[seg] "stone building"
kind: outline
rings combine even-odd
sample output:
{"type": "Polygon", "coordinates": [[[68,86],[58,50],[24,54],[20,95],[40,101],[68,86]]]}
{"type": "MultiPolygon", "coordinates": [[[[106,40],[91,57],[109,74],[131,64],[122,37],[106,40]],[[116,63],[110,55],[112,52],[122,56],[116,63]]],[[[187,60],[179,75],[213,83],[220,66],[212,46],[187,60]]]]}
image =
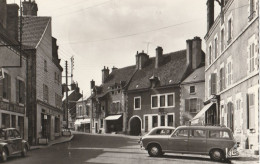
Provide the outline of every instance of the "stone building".
{"type": "Polygon", "coordinates": [[[22,137],[27,140],[28,138],[28,118],[26,112],[27,112],[26,95],[27,84],[26,75],[27,72],[26,59],[27,56],[25,52],[20,49],[20,43],[18,37],[18,12],[19,8],[17,4],[6,4],[6,0],[0,0],[0,128],[7,128],[11,127],[16,128],[20,131],[22,137]]]}
{"type": "Polygon", "coordinates": [[[77,131],[85,132],[87,133],[91,133],[91,113],[92,115],[90,108],[90,99],[86,98],[82,98],[84,99],[79,99],[76,104],[76,119],[74,124],[76,132],[77,131]]]}
{"type": "Polygon", "coordinates": [[[159,126],[171,126],[176,127],[182,124],[183,114],[180,110],[184,108],[184,103],[181,103],[182,93],[181,82],[189,76],[196,69],[204,65],[204,53],[201,49],[201,38],[196,37],[191,40],[187,40],[187,49],[166,54],[163,54],[163,50],[160,46],[156,50],[156,57],[149,58],[148,54],[142,53],[138,53],[136,56],[136,71],[129,85],[127,92],[127,107],[128,133],[132,135],[138,135],[142,133],[146,133],[153,128],[159,126]]]}
{"type": "Polygon", "coordinates": [[[23,1],[23,13],[24,15],[22,19],[23,25],[22,37],[23,41],[22,43],[24,48],[28,55],[28,84],[27,105],[29,142],[33,145],[38,144],[41,139],[46,139],[52,140],[61,135],[61,131],[63,118],[62,103],[62,81],[61,83],[63,69],[60,64],[60,60],[58,56],[58,47],[56,43],[56,39],[52,36],[51,17],[41,17],[37,16],[38,7],[35,1],[23,1]]]}
{"type": "Polygon", "coordinates": [[[237,141],[241,143],[241,147],[247,149],[251,149],[255,151],[259,151],[259,65],[259,15],[258,0],[244,0],[240,1],[232,0],[221,0],[219,4],[215,5],[213,0],[208,0],[207,4],[208,12],[207,32],[205,37],[206,45],[206,71],[205,75],[206,87],[206,91],[205,95],[206,103],[212,103],[213,108],[210,108],[206,113],[206,117],[205,122],[211,124],[220,124],[225,125],[232,130],[237,141]],[[218,8],[220,4],[221,10],[220,14],[214,20],[214,6],[218,8]]]}

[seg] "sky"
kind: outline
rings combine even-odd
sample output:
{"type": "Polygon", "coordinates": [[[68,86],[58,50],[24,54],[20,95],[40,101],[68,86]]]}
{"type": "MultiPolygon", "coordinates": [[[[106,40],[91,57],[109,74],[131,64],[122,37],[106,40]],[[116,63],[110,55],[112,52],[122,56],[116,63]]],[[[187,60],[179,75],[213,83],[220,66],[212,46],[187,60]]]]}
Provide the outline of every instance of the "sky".
{"type": "MultiPolygon", "coordinates": [[[[186,48],[186,40],[197,36],[201,37],[204,51],[205,45],[204,37],[206,33],[207,13],[206,0],[112,0],[36,0],[38,7],[38,16],[52,16],[52,34],[57,40],[61,62],[60,64],[64,67],[66,59],[71,66],[70,59],[74,55],[74,63],[73,80],[78,82],[79,86],[85,97],[90,96],[90,82],[93,78],[97,85],[101,84],[102,75],[101,71],[105,66],[110,68],[110,72],[113,66],[120,68],[135,64],[135,56],[138,50],[140,53],[143,49],[151,57],[155,57],[155,50],[157,46],[162,46],[164,53],[174,52],[186,48]]],[[[8,2],[14,2],[19,3],[19,0],[8,0],[8,2]]],[[[62,81],[65,82],[65,77],[62,81]]]]}

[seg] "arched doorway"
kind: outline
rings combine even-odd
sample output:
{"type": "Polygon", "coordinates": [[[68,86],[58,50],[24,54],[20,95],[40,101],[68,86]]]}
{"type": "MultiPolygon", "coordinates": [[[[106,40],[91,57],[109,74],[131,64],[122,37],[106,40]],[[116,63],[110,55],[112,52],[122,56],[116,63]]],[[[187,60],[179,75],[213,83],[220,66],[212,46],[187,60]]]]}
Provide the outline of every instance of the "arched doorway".
{"type": "Polygon", "coordinates": [[[130,121],[130,135],[136,135],[136,136],[141,134],[141,121],[139,117],[135,116],[131,118],[130,121]]]}
{"type": "Polygon", "coordinates": [[[234,114],[233,105],[230,101],[227,105],[227,125],[233,132],[234,130],[234,114]]]}

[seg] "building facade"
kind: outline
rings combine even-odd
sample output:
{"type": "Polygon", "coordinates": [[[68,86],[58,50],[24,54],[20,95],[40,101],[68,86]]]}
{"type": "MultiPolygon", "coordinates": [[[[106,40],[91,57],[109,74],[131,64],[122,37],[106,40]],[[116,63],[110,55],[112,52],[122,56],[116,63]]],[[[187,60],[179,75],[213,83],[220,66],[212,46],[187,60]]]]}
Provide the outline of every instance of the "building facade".
{"type": "Polygon", "coordinates": [[[208,0],[207,4],[208,8],[208,30],[205,37],[206,45],[206,71],[205,75],[206,87],[205,98],[208,103],[213,102],[215,108],[209,109],[206,113],[206,123],[215,124],[220,124],[225,125],[232,130],[237,141],[241,143],[241,147],[245,149],[251,149],[255,151],[259,151],[259,124],[258,126],[259,120],[259,15],[258,0],[239,1],[235,0],[222,0],[220,4],[221,12],[215,20],[214,17],[214,1],[208,0]]]}
{"type": "Polygon", "coordinates": [[[28,141],[28,118],[26,113],[27,111],[26,97],[27,83],[26,75],[27,71],[27,56],[25,52],[20,49],[18,39],[18,10],[19,8],[17,4],[6,4],[6,0],[2,0],[0,3],[0,67],[0,128],[8,128],[12,127],[18,129],[24,139],[28,141]]]}
{"type": "Polygon", "coordinates": [[[74,124],[75,126],[75,130],[78,131],[89,133],[91,133],[91,113],[92,115],[90,108],[90,99],[81,99],[77,101],[76,106],[76,120],[74,124]]]}
{"type": "Polygon", "coordinates": [[[25,50],[28,54],[28,92],[27,96],[28,116],[29,142],[33,145],[38,144],[43,139],[53,140],[57,137],[61,135],[61,131],[63,118],[62,103],[62,88],[61,83],[63,69],[60,65],[60,60],[58,57],[58,47],[56,43],[56,39],[52,37],[51,18],[49,17],[38,17],[37,14],[38,9],[35,1],[25,1],[23,4],[23,13],[24,15],[22,19],[23,24],[22,43],[25,50]]]}

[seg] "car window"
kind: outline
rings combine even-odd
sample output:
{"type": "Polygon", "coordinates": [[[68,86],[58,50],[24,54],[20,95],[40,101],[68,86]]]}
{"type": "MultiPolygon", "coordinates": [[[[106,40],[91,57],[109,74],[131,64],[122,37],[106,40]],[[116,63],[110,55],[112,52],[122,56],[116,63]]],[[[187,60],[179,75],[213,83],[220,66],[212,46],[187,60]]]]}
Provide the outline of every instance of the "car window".
{"type": "Polygon", "coordinates": [[[20,134],[17,130],[13,130],[13,134],[15,138],[21,138],[20,134]]]}
{"type": "Polygon", "coordinates": [[[7,133],[7,138],[10,139],[14,139],[15,137],[13,131],[14,130],[8,130],[7,133]]]}
{"type": "Polygon", "coordinates": [[[152,135],[169,135],[174,131],[171,129],[157,129],[153,131],[149,134],[152,135]]]}
{"type": "Polygon", "coordinates": [[[5,132],[2,130],[0,130],[0,138],[1,140],[5,140],[5,132]]]}
{"type": "Polygon", "coordinates": [[[177,130],[174,135],[174,136],[179,137],[188,137],[188,130],[184,129],[180,129],[182,130],[177,130]]]}
{"type": "Polygon", "coordinates": [[[194,130],[190,130],[190,132],[189,137],[192,138],[205,138],[206,136],[206,131],[205,130],[201,130],[193,129],[194,130]]]}
{"type": "Polygon", "coordinates": [[[226,131],[214,131],[210,130],[209,133],[209,138],[215,138],[226,139],[230,139],[230,136],[228,132],[226,131]]]}

